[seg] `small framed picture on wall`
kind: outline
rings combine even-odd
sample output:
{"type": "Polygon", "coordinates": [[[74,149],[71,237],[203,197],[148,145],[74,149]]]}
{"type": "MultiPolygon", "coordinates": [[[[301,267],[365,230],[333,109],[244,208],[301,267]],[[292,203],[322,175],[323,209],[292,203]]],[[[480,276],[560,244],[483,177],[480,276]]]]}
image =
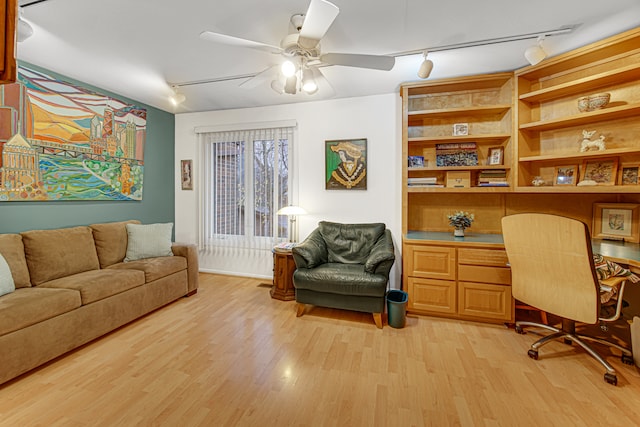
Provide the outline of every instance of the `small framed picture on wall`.
{"type": "Polygon", "coordinates": [[[181,190],[193,190],[193,179],[192,160],[181,160],[181,190]]]}
{"type": "Polygon", "coordinates": [[[640,239],[638,223],[638,216],[640,208],[639,204],[619,203],[595,203],[593,206],[593,216],[592,237],[600,239],[609,239],[622,240],[626,242],[631,242],[638,243],[640,239]]]}

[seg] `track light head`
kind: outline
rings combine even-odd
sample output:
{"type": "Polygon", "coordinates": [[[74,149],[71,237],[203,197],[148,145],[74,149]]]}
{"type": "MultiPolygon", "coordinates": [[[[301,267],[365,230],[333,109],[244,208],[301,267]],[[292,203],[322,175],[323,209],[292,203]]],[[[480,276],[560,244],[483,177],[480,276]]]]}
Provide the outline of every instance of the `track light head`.
{"type": "Polygon", "coordinates": [[[525,50],[524,55],[527,60],[531,65],[535,65],[539,63],[547,57],[546,53],[542,47],[542,41],[544,38],[544,36],[538,36],[537,44],[529,47],[525,50]]]}
{"type": "Polygon", "coordinates": [[[424,79],[428,78],[433,68],[433,63],[431,60],[427,59],[428,52],[426,50],[424,53],[424,58],[422,63],[417,73],[418,77],[422,79],[424,79]]]}
{"type": "Polygon", "coordinates": [[[178,86],[173,84],[172,88],[173,92],[169,97],[169,101],[173,104],[171,105],[176,106],[180,104],[186,100],[186,98],[184,94],[178,92],[178,86]]]}

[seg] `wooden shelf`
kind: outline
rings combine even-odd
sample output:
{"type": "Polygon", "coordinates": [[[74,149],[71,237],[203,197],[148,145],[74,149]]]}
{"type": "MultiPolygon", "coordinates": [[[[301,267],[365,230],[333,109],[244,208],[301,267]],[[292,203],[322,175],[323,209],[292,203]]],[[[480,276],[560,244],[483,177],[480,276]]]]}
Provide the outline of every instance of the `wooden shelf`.
{"type": "Polygon", "coordinates": [[[476,166],[451,166],[429,167],[423,167],[407,168],[408,172],[419,171],[449,171],[472,170],[508,170],[511,168],[509,166],[501,165],[478,165],[476,166]]]}
{"type": "Polygon", "coordinates": [[[551,120],[539,121],[521,124],[519,127],[520,130],[529,131],[540,131],[558,129],[567,127],[591,124],[601,121],[612,120],[636,116],[640,114],[640,104],[629,104],[627,105],[617,106],[579,114],[551,120]]]}
{"type": "Polygon", "coordinates": [[[515,192],[520,193],[561,193],[576,194],[580,193],[603,194],[619,193],[628,194],[637,194],[640,190],[640,186],[636,186],[628,185],[630,186],[609,185],[607,186],[604,185],[600,186],[542,186],[538,187],[532,186],[519,186],[515,188],[515,192]]]}
{"type": "Polygon", "coordinates": [[[427,143],[432,144],[441,143],[464,142],[489,143],[496,143],[511,138],[511,134],[482,134],[478,135],[456,136],[441,136],[413,137],[407,138],[408,143],[412,144],[419,143],[427,143]]]}
{"type": "Polygon", "coordinates": [[[419,121],[426,119],[448,117],[456,117],[468,115],[486,116],[490,115],[503,114],[510,110],[511,106],[510,104],[501,104],[499,105],[489,105],[473,107],[447,108],[443,109],[427,110],[408,112],[408,118],[409,124],[419,123],[419,121]]]}
{"type": "Polygon", "coordinates": [[[604,87],[621,83],[631,80],[635,80],[640,79],[640,64],[633,64],[628,66],[576,80],[572,82],[565,83],[523,94],[519,96],[520,100],[528,102],[537,102],[546,101],[572,95],[578,95],[582,96],[586,92],[604,87]]]}
{"type": "Polygon", "coordinates": [[[410,193],[504,193],[513,191],[511,187],[470,187],[466,188],[444,187],[415,186],[407,186],[407,192],[410,193]]]}
{"type": "Polygon", "coordinates": [[[553,154],[532,156],[520,157],[519,162],[543,162],[573,160],[580,160],[592,158],[603,158],[623,155],[626,154],[640,154],[640,147],[635,147],[633,148],[629,148],[609,149],[601,151],[595,151],[581,152],[562,154],[553,154]]]}
{"type": "Polygon", "coordinates": [[[476,76],[472,79],[458,78],[441,79],[433,81],[419,81],[411,83],[404,83],[403,87],[407,88],[408,94],[411,97],[441,93],[464,91],[474,91],[497,88],[502,86],[509,82],[512,77],[512,73],[499,73],[490,75],[476,76]]]}

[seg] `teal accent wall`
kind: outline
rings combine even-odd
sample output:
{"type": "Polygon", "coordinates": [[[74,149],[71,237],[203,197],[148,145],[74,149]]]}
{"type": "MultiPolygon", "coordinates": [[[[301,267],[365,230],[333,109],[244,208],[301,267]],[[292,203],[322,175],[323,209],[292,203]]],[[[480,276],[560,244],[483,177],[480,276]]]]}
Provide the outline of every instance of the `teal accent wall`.
{"type": "Polygon", "coordinates": [[[36,229],[48,229],[131,219],[137,219],[144,223],[175,222],[174,155],[175,125],[174,114],[166,112],[104,89],[90,85],[24,62],[27,67],[42,71],[62,80],[78,84],[129,103],[138,105],[147,109],[147,131],[144,158],[144,186],[142,201],[109,201],[93,202],[89,201],[23,202],[0,202],[0,233],[13,233],[36,229]]]}

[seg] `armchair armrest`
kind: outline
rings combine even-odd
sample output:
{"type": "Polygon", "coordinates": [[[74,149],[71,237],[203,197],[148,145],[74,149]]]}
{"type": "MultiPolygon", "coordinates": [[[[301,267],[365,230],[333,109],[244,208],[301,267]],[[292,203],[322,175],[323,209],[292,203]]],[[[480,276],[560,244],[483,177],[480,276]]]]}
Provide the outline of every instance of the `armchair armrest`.
{"type": "Polygon", "coordinates": [[[394,248],[393,242],[390,230],[386,229],[384,234],[378,240],[374,245],[369,256],[365,262],[365,271],[370,273],[381,274],[388,276],[395,259],[394,248]]]}
{"type": "Polygon", "coordinates": [[[297,268],[313,268],[328,261],[326,244],[318,229],[316,229],[301,243],[293,247],[292,251],[294,260],[297,268]]]}
{"type": "Polygon", "coordinates": [[[187,267],[188,287],[187,291],[189,295],[196,294],[199,283],[198,274],[199,270],[198,251],[195,244],[191,244],[173,243],[171,248],[174,255],[186,258],[187,262],[187,267]]]}

